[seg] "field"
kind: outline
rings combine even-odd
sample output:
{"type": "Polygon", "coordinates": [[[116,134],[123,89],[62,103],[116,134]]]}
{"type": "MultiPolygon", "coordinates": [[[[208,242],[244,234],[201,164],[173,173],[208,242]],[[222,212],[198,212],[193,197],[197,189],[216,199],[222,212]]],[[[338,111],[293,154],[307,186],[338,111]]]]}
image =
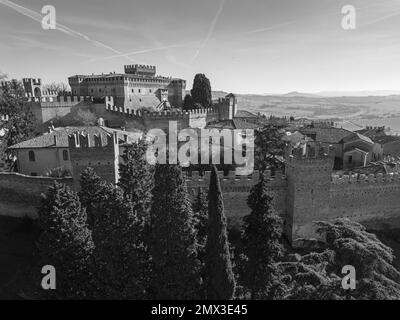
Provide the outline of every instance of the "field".
{"type": "MultiPolygon", "coordinates": [[[[304,117],[317,120],[328,119],[336,121],[338,125],[350,130],[356,130],[367,125],[376,126],[383,126],[390,127],[395,134],[400,132],[400,95],[376,96],[365,96],[355,97],[347,96],[329,97],[297,93],[282,95],[237,95],[238,101],[238,108],[241,110],[247,110],[254,113],[260,112],[267,115],[286,116],[293,116],[296,118],[300,118],[304,117]]],[[[222,97],[227,93],[221,92],[213,92],[214,98],[222,97]]]]}

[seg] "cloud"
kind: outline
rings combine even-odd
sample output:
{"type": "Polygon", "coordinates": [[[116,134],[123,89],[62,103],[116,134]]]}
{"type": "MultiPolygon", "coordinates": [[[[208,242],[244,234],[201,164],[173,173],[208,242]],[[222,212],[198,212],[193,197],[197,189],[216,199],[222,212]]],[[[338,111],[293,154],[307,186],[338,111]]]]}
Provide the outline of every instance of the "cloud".
{"type": "MultiPolygon", "coordinates": [[[[79,38],[83,39],[91,43],[96,46],[109,50],[115,53],[120,54],[124,57],[134,63],[134,60],[125,55],[120,51],[108,45],[94,39],[93,39],[87,35],[80,32],[72,29],[62,24],[57,23],[57,30],[72,37],[79,38]]],[[[41,23],[43,18],[41,14],[28,8],[18,5],[8,0],[0,0],[0,4],[2,4],[16,11],[21,14],[34,20],[41,23]]]]}
{"type": "Polygon", "coordinates": [[[222,12],[225,5],[225,0],[221,0],[220,5],[214,18],[212,21],[207,34],[205,38],[200,45],[197,50],[195,54],[192,59],[192,63],[195,61],[200,53],[201,50],[205,47],[207,43],[211,38],[214,32],[215,27],[222,12]]]}

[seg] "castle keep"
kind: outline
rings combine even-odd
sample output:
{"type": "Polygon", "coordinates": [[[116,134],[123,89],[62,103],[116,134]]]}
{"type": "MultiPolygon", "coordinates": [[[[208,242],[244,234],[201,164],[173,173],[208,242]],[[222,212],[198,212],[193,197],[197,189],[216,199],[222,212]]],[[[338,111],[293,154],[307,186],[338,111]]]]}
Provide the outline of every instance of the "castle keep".
{"type": "Polygon", "coordinates": [[[186,86],[186,80],[168,77],[156,76],[156,66],[132,65],[125,65],[125,74],[118,74],[114,73],[97,75],[76,75],[68,78],[72,91],[72,95],[83,96],[91,96],[95,98],[102,98],[106,96],[112,96],[116,104],[124,108],[135,110],[150,107],[161,108],[164,106],[171,106],[177,108],[182,107],[186,86]]]}

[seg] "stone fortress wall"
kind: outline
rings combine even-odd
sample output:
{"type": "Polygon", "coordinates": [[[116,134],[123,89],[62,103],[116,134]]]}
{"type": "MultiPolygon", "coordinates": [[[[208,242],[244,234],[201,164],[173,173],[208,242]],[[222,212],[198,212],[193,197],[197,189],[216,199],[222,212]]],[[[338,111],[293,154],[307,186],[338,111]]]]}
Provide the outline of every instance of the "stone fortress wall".
{"type": "MultiPolygon", "coordinates": [[[[278,170],[273,176],[267,171],[266,176],[270,190],[274,197],[275,210],[284,218],[287,235],[294,242],[301,238],[316,238],[313,226],[314,221],[330,220],[340,217],[346,217],[363,224],[372,229],[379,229],[383,227],[400,227],[400,174],[355,175],[339,177],[332,172],[333,158],[327,152],[307,155],[290,155],[286,164],[285,175],[278,170]]],[[[78,178],[81,171],[88,166],[93,167],[102,177],[111,182],[117,181],[119,152],[116,137],[111,135],[89,137],[77,133],[69,137],[70,150],[73,169],[73,178],[61,179],[60,181],[78,189],[78,178]]],[[[40,196],[55,179],[43,177],[29,177],[13,173],[1,173],[0,178],[0,215],[21,215],[34,213],[40,196]],[[21,211],[15,209],[27,204],[27,198],[31,204],[21,211]],[[13,193],[17,198],[8,197],[13,193]]],[[[230,225],[240,225],[244,216],[250,213],[247,203],[247,198],[252,187],[259,180],[259,171],[247,176],[236,176],[234,171],[227,173],[219,172],[226,212],[230,225]]],[[[193,199],[201,189],[207,190],[209,186],[210,172],[186,172],[186,181],[189,194],[193,199]]]]}

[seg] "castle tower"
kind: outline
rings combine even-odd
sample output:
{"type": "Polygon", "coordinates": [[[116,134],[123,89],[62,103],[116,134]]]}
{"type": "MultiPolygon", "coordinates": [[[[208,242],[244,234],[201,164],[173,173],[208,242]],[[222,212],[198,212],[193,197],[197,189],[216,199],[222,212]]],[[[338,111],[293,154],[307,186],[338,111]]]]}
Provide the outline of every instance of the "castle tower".
{"type": "Polygon", "coordinates": [[[287,219],[286,223],[289,230],[292,231],[287,233],[292,236],[291,242],[296,246],[296,240],[303,238],[316,238],[314,226],[310,221],[320,221],[328,218],[329,212],[329,195],[331,183],[331,178],[334,161],[334,154],[331,148],[324,148],[319,145],[313,145],[306,148],[290,150],[287,152],[286,167],[286,174],[288,187],[287,194],[287,219]]]}
{"type": "Polygon", "coordinates": [[[42,83],[40,77],[39,79],[27,78],[23,78],[23,84],[25,91],[25,92],[28,96],[35,97],[41,97],[42,93],[42,83]]]}
{"type": "Polygon", "coordinates": [[[99,176],[105,180],[114,184],[118,182],[119,178],[118,168],[119,164],[119,147],[117,134],[105,134],[91,135],[77,132],[68,136],[70,156],[72,166],[74,183],[79,185],[80,173],[88,167],[93,168],[99,176]]]}
{"type": "Polygon", "coordinates": [[[215,106],[218,111],[220,121],[225,120],[231,120],[236,116],[237,110],[237,99],[235,95],[231,93],[224,98],[220,98],[215,106]]]}
{"type": "Polygon", "coordinates": [[[156,75],[156,66],[142,65],[134,64],[136,65],[125,65],[124,68],[125,74],[140,75],[144,76],[155,77],[156,75]]]}
{"type": "Polygon", "coordinates": [[[167,88],[168,90],[168,100],[171,106],[175,108],[182,108],[183,104],[183,100],[186,92],[186,81],[181,79],[173,79],[170,83],[167,88]]]}

